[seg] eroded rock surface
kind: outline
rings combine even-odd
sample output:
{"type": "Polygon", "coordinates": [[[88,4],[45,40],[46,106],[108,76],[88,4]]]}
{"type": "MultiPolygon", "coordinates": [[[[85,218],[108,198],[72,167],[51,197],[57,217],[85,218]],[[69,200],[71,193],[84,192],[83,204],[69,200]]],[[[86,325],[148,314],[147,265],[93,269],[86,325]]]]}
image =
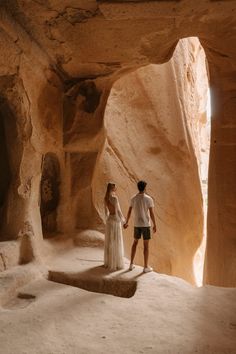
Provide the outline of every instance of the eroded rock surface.
{"type": "MultiPolygon", "coordinates": [[[[15,239],[26,221],[31,224],[36,241],[34,246],[40,249],[42,241],[42,231],[40,209],[40,185],[42,170],[42,157],[49,153],[55,154],[59,162],[61,174],[60,201],[57,210],[57,230],[68,234],[77,228],[104,229],[98,200],[102,198],[103,190],[96,188],[97,165],[107,137],[103,117],[108,97],[114,82],[125,74],[133,71],[144,65],[164,63],[171,58],[179,39],[191,36],[198,36],[206,52],[209,65],[210,79],[213,96],[213,111],[210,164],[207,254],[205,266],[205,279],[209,284],[232,286],[236,285],[235,258],[235,229],[234,214],[236,202],[234,181],[236,172],[235,153],[236,140],[234,131],[236,52],[235,44],[236,32],[235,1],[186,0],[178,1],[78,1],[70,0],[28,1],[2,0],[0,6],[0,93],[1,99],[0,110],[5,122],[5,135],[10,171],[4,178],[10,182],[1,210],[1,240],[15,239]],[[72,173],[77,174],[75,165],[87,158],[90,164],[86,173],[90,176],[87,185],[71,187],[72,173]]],[[[185,196],[191,194],[192,202],[198,211],[184,226],[184,239],[188,242],[182,245],[184,254],[190,249],[188,264],[190,268],[193,251],[199,243],[199,231],[202,222],[196,227],[199,216],[200,188],[191,186],[185,181],[185,196]]],[[[194,157],[193,137],[191,132],[188,138],[184,137],[184,146],[188,142],[186,153],[191,163],[187,174],[197,176],[197,161],[194,157]]],[[[161,155],[160,150],[152,151],[150,156],[161,155]]],[[[173,261],[168,260],[166,268],[170,269],[173,261]]],[[[107,171],[103,171],[102,181],[106,179],[107,171]]],[[[84,177],[83,169],[79,173],[81,181],[84,177]]],[[[179,166],[172,166],[173,171],[179,171],[179,166]]],[[[183,199],[184,209],[188,203],[183,199]]],[[[191,269],[188,278],[193,278],[191,269]]],[[[179,108],[184,102],[178,102],[179,108]]]]}
{"type": "MultiPolygon", "coordinates": [[[[129,198],[137,192],[136,181],[143,178],[148,184],[147,190],[154,198],[158,232],[151,242],[151,253],[150,262],[157,271],[182,277],[194,283],[194,268],[193,259],[202,239],[203,229],[203,212],[201,187],[198,168],[200,149],[198,141],[201,111],[200,103],[200,94],[207,91],[208,82],[205,65],[205,56],[197,39],[186,41],[181,41],[178,46],[171,61],[166,64],[147,66],[123,77],[114,84],[109,97],[105,114],[105,123],[107,134],[107,139],[103,151],[97,164],[94,186],[96,187],[95,196],[101,196],[99,192],[103,187],[104,181],[113,180],[117,185],[123,209],[127,213],[129,202],[129,198]],[[201,83],[201,87],[197,86],[198,76],[203,70],[204,74],[201,83]],[[196,62],[201,60],[200,68],[196,66],[196,62]]],[[[133,225],[131,221],[129,230],[124,232],[127,256],[129,255],[133,237],[133,225]]],[[[143,265],[142,246],[136,261],[143,265]]],[[[100,200],[102,212],[102,201],[100,200]]]]}

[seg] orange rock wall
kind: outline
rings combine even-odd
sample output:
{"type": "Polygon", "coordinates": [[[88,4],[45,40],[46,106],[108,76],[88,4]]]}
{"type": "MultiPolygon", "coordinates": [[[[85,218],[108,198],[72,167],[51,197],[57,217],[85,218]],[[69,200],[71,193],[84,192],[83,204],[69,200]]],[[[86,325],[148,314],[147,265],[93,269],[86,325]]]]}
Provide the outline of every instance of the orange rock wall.
{"type": "MultiPolygon", "coordinates": [[[[97,193],[103,194],[103,189],[96,187],[97,165],[106,137],[103,121],[104,112],[111,87],[120,78],[144,65],[165,63],[171,58],[179,39],[194,36],[199,37],[208,59],[213,101],[213,112],[209,183],[208,236],[205,270],[205,282],[216,285],[235,286],[235,236],[234,209],[236,197],[234,192],[235,170],[235,138],[234,129],[236,53],[235,45],[236,33],[235,0],[216,1],[210,0],[152,1],[107,1],[83,0],[15,1],[2,0],[0,4],[0,76],[1,116],[7,117],[6,129],[12,132],[7,138],[9,148],[9,159],[12,176],[7,198],[1,214],[1,239],[15,239],[21,230],[35,236],[34,240],[42,240],[40,209],[40,188],[42,159],[46,153],[55,153],[60,163],[61,178],[60,191],[60,203],[56,212],[57,218],[56,223],[58,230],[68,234],[76,228],[102,228],[102,221],[97,193]],[[83,161],[88,158],[89,162],[88,180],[84,174],[83,161]],[[83,183],[77,188],[76,183],[71,184],[77,177],[83,183]],[[82,210],[87,210],[86,216],[82,210]]],[[[191,249],[195,249],[200,239],[190,239],[191,249]]],[[[186,154],[193,149],[188,143],[186,154]]],[[[188,278],[192,278],[192,268],[189,272],[188,278]]],[[[107,173],[105,168],[103,175],[105,181],[107,173]]],[[[190,128],[185,132],[193,135],[190,128]]]]}
{"type": "MultiPolygon", "coordinates": [[[[194,255],[201,242],[203,221],[202,198],[197,159],[200,147],[198,141],[200,110],[200,94],[207,92],[207,80],[205,64],[205,56],[198,40],[194,39],[181,41],[176,48],[173,58],[167,64],[147,66],[123,77],[115,83],[111,91],[106,108],[104,122],[106,129],[107,137],[103,152],[97,163],[94,184],[96,189],[94,194],[96,199],[101,196],[100,190],[104,190],[104,183],[112,179],[117,185],[123,211],[126,215],[130,197],[136,193],[136,182],[140,179],[146,180],[148,184],[147,192],[155,199],[155,213],[158,231],[151,242],[151,250],[150,263],[157,271],[182,277],[194,283],[194,266],[193,261],[194,255]],[[201,76],[201,87],[195,85],[201,76]],[[201,59],[201,66],[195,65],[201,59]]],[[[128,258],[133,238],[132,221],[128,230],[124,232],[124,239],[128,258]]],[[[142,249],[141,244],[136,261],[143,265],[142,249]]],[[[103,212],[101,199],[99,210],[103,212]]]]}

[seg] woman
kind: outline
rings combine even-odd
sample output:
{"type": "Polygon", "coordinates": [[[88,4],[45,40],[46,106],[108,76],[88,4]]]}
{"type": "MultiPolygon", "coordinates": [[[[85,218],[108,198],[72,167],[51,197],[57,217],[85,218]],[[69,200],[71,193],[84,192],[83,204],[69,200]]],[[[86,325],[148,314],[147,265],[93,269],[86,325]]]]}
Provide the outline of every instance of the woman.
{"type": "Polygon", "coordinates": [[[123,243],[122,228],[121,224],[124,224],[125,220],[120,208],[118,198],[115,193],[116,187],[114,183],[108,183],[106,192],[104,200],[105,206],[106,221],[105,238],[104,261],[104,265],[110,270],[115,270],[124,268],[124,254],[123,243]]]}

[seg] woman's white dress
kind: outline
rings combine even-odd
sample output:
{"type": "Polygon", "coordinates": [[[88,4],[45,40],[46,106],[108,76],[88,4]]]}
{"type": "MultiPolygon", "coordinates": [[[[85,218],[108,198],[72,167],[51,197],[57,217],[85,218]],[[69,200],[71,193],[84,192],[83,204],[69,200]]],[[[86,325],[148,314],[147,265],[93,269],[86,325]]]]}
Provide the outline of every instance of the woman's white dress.
{"type": "Polygon", "coordinates": [[[104,264],[108,269],[113,271],[115,270],[124,268],[124,251],[123,242],[122,225],[125,221],[124,217],[122,214],[119,204],[118,198],[115,196],[111,196],[110,199],[111,204],[113,204],[115,208],[115,214],[113,215],[109,214],[109,212],[106,206],[105,207],[107,219],[106,220],[105,236],[104,257],[104,264]]]}

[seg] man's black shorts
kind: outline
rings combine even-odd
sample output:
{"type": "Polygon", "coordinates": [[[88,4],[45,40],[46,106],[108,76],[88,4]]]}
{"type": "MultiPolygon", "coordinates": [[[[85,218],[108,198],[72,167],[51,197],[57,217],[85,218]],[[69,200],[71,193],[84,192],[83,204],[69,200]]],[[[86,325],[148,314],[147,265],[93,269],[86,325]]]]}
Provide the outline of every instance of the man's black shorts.
{"type": "Polygon", "coordinates": [[[134,227],[134,238],[136,239],[140,239],[142,235],[143,237],[144,240],[149,240],[151,237],[150,227],[134,227]]]}

